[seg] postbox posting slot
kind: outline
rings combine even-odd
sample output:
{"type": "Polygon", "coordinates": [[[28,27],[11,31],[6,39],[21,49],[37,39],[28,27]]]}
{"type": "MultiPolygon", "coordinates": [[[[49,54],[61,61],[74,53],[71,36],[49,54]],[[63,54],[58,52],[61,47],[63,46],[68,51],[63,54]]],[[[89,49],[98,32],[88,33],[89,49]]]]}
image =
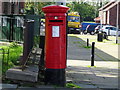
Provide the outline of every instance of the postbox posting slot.
{"type": "Polygon", "coordinates": [[[49,20],[49,22],[63,22],[63,20],[49,20]]]}

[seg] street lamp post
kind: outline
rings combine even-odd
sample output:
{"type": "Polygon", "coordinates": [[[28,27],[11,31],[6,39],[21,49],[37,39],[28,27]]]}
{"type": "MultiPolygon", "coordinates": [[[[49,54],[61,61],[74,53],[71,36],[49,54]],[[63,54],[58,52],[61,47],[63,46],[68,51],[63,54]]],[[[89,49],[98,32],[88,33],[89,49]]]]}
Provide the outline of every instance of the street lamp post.
{"type": "MultiPolygon", "coordinates": [[[[101,13],[100,20],[101,25],[100,23],[100,29],[102,29],[103,19],[102,21],[103,17],[103,8],[102,8],[101,13]]],[[[103,7],[103,0],[100,0],[100,4],[102,4],[102,7],[103,7]]]]}
{"type": "Polygon", "coordinates": [[[118,26],[119,18],[119,0],[117,3],[117,13],[116,24],[117,28],[116,35],[116,45],[118,42],[118,36],[119,24],[118,26]]]}
{"type": "Polygon", "coordinates": [[[14,22],[14,17],[13,19],[14,11],[15,6],[14,8],[15,5],[15,2],[13,0],[11,3],[11,12],[10,19],[11,17],[10,22],[10,29],[9,42],[12,42],[14,39],[14,35],[13,37],[14,33],[13,34],[14,31],[14,24],[13,26],[14,22]]]}

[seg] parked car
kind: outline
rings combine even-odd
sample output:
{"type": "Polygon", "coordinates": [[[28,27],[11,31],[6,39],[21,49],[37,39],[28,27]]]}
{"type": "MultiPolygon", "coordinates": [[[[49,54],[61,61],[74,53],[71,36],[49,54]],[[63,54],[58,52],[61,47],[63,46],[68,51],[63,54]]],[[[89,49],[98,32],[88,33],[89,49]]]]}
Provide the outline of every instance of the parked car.
{"type": "Polygon", "coordinates": [[[87,22],[82,22],[81,25],[81,30],[84,34],[84,30],[85,31],[87,26],[90,24],[92,24],[87,22]]]}
{"type": "MultiPolygon", "coordinates": [[[[119,29],[113,26],[107,25],[106,25],[102,27],[101,31],[106,34],[108,35],[115,36],[116,36],[117,32],[117,29],[119,29]]],[[[120,36],[120,28],[118,31],[118,36],[120,36]]]]}
{"type": "Polygon", "coordinates": [[[95,27],[95,31],[94,31],[96,34],[100,32],[98,31],[105,25],[97,25],[99,26],[95,27]]]}
{"type": "Polygon", "coordinates": [[[85,34],[90,33],[92,35],[96,34],[95,33],[95,28],[99,25],[101,24],[94,23],[93,24],[89,24],[86,29],[85,32],[85,34]]]}

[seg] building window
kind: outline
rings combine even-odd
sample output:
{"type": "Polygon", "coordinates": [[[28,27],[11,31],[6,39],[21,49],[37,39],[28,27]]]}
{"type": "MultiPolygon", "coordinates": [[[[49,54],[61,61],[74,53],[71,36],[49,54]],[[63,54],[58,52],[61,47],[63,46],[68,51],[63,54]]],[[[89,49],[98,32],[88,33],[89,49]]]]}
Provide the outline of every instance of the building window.
{"type": "Polygon", "coordinates": [[[3,26],[7,26],[7,17],[3,17],[2,27],[3,26]]]}
{"type": "Polygon", "coordinates": [[[24,23],[24,21],[23,17],[15,17],[17,27],[23,27],[24,23]]]}

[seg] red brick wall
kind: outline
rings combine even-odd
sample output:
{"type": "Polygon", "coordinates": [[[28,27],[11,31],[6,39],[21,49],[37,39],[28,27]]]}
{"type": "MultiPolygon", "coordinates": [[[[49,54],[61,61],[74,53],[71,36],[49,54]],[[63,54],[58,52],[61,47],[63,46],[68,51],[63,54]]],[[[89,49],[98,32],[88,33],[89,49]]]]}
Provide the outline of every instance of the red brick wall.
{"type": "MultiPolygon", "coordinates": [[[[117,5],[115,6],[114,7],[110,9],[110,25],[116,26],[117,18],[117,5]]],[[[118,13],[119,17],[118,21],[119,27],[120,29],[120,2],[119,4],[119,15],[118,13]]]]}
{"type": "Polygon", "coordinates": [[[3,14],[23,14],[19,11],[22,11],[20,10],[24,8],[24,2],[20,2],[19,5],[16,1],[14,4],[9,2],[4,2],[2,6],[2,10],[3,14]],[[11,9],[12,9],[12,10],[11,11],[11,9]]]}
{"type": "Polygon", "coordinates": [[[109,18],[110,22],[110,25],[116,26],[117,13],[117,6],[114,6],[114,7],[110,9],[110,20],[109,18]]]}
{"type": "Polygon", "coordinates": [[[25,6],[25,2],[20,2],[19,13],[22,14],[21,9],[23,9],[25,6]]]}
{"type": "Polygon", "coordinates": [[[0,1],[0,14],[2,14],[2,4],[1,0],[0,1]]]}
{"type": "Polygon", "coordinates": [[[2,13],[5,14],[11,14],[11,3],[9,2],[3,2],[2,5],[2,13]]]}
{"type": "Polygon", "coordinates": [[[119,14],[118,18],[118,22],[119,28],[120,30],[120,1],[119,4],[119,13],[118,16],[119,14]]]}

